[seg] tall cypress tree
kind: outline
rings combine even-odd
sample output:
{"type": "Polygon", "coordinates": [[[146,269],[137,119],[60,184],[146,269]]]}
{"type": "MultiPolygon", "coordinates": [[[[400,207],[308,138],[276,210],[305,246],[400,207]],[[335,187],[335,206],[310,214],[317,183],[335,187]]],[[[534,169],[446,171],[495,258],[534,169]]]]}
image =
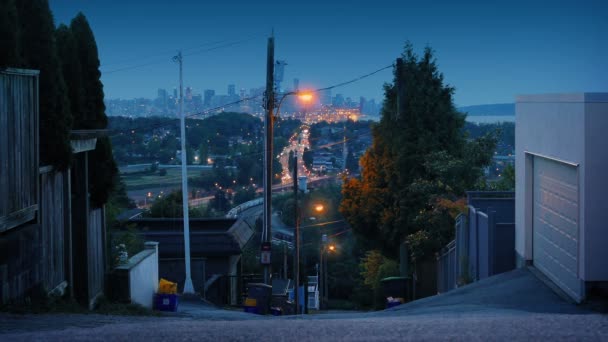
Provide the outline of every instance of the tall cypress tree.
{"type": "Polygon", "coordinates": [[[70,132],[72,121],[66,88],[57,54],[54,33],[55,29],[54,22],[47,0],[18,0],[16,4],[20,27],[20,38],[23,67],[40,70],[39,82],[40,138],[40,155],[41,163],[53,165],[61,170],[69,167],[72,156],[70,140],[70,132]]]}
{"type": "MultiPolygon", "coordinates": [[[[75,95],[82,100],[73,102],[73,108],[78,108],[79,112],[74,114],[76,118],[75,127],[83,129],[106,129],[108,120],[105,111],[103,86],[99,69],[100,64],[97,47],[94,35],[85,16],[81,12],[71,21],[70,29],[73,40],[75,54],[79,64],[79,71],[80,77],[75,77],[74,83],[80,81],[79,86],[75,83],[73,87],[78,89],[74,89],[75,95]],[[80,94],[77,90],[81,89],[80,94]]],[[[90,164],[89,171],[91,204],[100,207],[107,202],[116,182],[118,171],[112,152],[111,140],[105,136],[97,139],[96,149],[90,153],[90,164]]]]}
{"type": "Polygon", "coordinates": [[[77,120],[84,111],[84,103],[83,78],[80,61],[79,57],[77,53],[76,43],[70,28],[63,24],[56,29],[56,38],[58,54],[62,68],[63,76],[68,91],[71,111],[75,121],[74,126],[78,124],[77,120]]]}
{"type": "Polygon", "coordinates": [[[17,10],[14,0],[0,0],[0,52],[0,68],[5,67],[17,67],[21,65],[19,39],[19,28],[17,10]]]}
{"type": "Polygon", "coordinates": [[[70,27],[75,42],[76,54],[81,65],[83,97],[83,111],[80,113],[74,113],[75,117],[75,127],[82,129],[102,129],[107,127],[107,118],[105,113],[105,109],[103,87],[101,80],[100,64],[96,42],[93,33],[85,16],[80,12],[71,22],[70,27]]]}

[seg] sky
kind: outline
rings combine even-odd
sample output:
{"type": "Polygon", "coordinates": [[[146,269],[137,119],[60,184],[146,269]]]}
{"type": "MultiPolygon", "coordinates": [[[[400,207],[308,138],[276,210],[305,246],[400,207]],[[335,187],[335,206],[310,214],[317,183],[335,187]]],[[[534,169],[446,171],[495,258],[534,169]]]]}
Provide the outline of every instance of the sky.
{"type": "MultiPolygon", "coordinates": [[[[392,64],[402,51],[405,42],[409,40],[420,54],[427,45],[433,49],[445,82],[455,88],[454,101],[457,106],[513,102],[516,95],[523,94],[566,92],[608,92],[608,1],[499,1],[422,1],[351,0],[347,1],[318,0],[296,1],[232,0],[228,1],[140,0],[49,0],[56,24],[67,23],[81,10],[88,19],[97,41],[106,98],[155,98],[159,87],[172,91],[178,84],[178,66],[170,60],[180,48],[184,54],[184,86],[191,86],[196,94],[214,88],[217,94],[226,94],[228,84],[235,84],[238,90],[265,86],[267,38],[275,31],[275,58],[287,61],[283,87],[291,88],[293,78],[300,79],[300,88],[321,88],[350,80],[392,64]]],[[[356,98],[360,96],[382,102],[384,82],[392,82],[392,71],[387,69],[372,76],[332,91],[356,98]]]]}

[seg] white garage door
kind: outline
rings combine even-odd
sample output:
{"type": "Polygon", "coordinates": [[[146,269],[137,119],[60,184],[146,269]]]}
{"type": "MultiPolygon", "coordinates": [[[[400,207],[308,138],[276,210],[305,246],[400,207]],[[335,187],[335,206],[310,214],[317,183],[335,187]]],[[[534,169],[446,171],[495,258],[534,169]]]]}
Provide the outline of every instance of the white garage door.
{"type": "Polygon", "coordinates": [[[579,233],[579,221],[578,184],[577,168],[571,165],[536,156],[534,160],[534,168],[533,249],[533,262],[535,266],[569,295],[579,302],[582,297],[582,283],[578,277],[579,233]]]}

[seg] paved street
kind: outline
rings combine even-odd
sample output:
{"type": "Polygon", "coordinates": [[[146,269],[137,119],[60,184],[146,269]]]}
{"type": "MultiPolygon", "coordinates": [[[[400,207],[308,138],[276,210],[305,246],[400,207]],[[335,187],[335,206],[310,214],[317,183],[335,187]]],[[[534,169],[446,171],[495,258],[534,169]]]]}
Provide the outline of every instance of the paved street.
{"type": "Polygon", "coordinates": [[[163,317],[127,317],[92,315],[55,315],[19,316],[0,314],[0,341],[50,341],[65,340],[98,341],[106,340],[123,341],[157,340],[170,341],[326,341],[345,340],[349,341],[442,340],[474,341],[503,340],[517,341],[532,340],[608,341],[608,316],[577,307],[564,301],[526,270],[516,270],[442,295],[421,300],[389,310],[370,313],[339,313],[299,317],[289,316],[283,317],[259,316],[186,303],[180,309],[180,314],[163,317]]]}

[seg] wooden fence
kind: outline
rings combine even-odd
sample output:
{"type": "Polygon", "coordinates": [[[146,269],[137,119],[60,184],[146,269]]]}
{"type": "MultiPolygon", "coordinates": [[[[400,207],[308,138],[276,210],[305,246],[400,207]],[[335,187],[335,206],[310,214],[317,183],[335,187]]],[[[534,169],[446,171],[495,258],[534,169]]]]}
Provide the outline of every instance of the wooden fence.
{"type": "Polygon", "coordinates": [[[38,148],[38,70],[6,69],[0,71],[0,233],[34,220],[38,206],[38,165],[39,161],[38,148]]]}
{"type": "Polygon", "coordinates": [[[105,276],[105,217],[104,210],[100,208],[92,209],[89,214],[89,221],[87,239],[87,261],[88,265],[87,270],[88,283],[89,305],[93,305],[97,297],[103,293],[105,276]]]}
{"type": "Polygon", "coordinates": [[[71,268],[69,264],[71,247],[70,220],[69,172],[56,172],[50,167],[43,167],[40,171],[41,200],[40,207],[40,223],[42,239],[42,249],[43,281],[46,289],[51,290],[63,284],[72,276],[68,273],[71,268]]]}

